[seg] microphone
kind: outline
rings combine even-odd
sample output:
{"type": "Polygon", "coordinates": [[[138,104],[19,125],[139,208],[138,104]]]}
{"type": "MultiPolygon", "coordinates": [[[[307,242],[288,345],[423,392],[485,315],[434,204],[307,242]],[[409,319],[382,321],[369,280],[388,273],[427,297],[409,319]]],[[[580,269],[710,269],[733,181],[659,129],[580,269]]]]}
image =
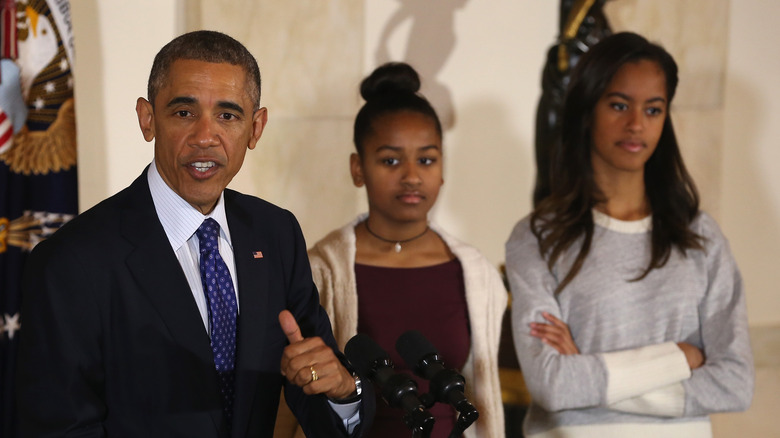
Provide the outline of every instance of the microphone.
{"type": "Polygon", "coordinates": [[[413,436],[429,437],[435,420],[419,399],[417,393],[417,384],[408,376],[394,371],[393,363],[386,352],[369,337],[363,334],[357,334],[346,343],[345,354],[360,375],[368,377],[378,387],[383,398],[390,407],[404,409],[404,422],[413,432],[413,436]]]}
{"type": "Polygon", "coordinates": [[[478,418],[479,414],[477,410],[467,399],[464,394],[465,386],[465,378],[456,371],[444,367],[444,363],[434,346],[417,330],[409,330],[400,336],[396,342],[396,349],[408,366],[414,370],[415,374],[430,381],[429,389],[436,401],[450,404],[460,413],[452,436],[458,436],[478,418]]]}

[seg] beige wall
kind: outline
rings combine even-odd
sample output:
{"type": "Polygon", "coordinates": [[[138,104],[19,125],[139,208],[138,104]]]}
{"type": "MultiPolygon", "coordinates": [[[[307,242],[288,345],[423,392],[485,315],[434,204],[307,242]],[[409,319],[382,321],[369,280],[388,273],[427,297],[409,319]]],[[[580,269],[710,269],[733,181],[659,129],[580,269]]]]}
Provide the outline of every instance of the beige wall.
{"type": "MultiPolygon", "coordinates": [[[[154,53],[181,30],[201,27],[226,31],[248,45],[257,56],[264,75],[263,104],[269,108],[269,125],[257,149],[248,154],[245,167],[231,186],[290,208],[298,216],[310,244],[366,208],[363,193],[351,186],[347,168],[353,117],[360,104],[356,85],[380,60],[409,58],[424,75],[425,89],[451,126],[445,134],[445,187],[432,217],[452,233],[477,246],[497,265],[503,260],[503,244],[514,222],[529,211],[533,169],[534,114],[539,93],[539,76],[545,52],[556,36],[557,1],[523,2],[512,0],[427,0],[440,4],[407,13],[398,0],[300,0],[292,3],[263,0],[217,1],[138,0],[133,2],[104,2],[81,0],[72,2],[78,61],[76,67],[81,209],[85,209],[127,185],[151,159],[153,149],[140,136],[134,112],[135,98],[145,95],[145,83],[154,53]],[[423,32],[415,45],[406,44],[412,32],[423,32]]],[[[775,78],[780,70],[773,41],[780,41],[780,29],[769,20],[780,14],[780,3],[751,0],[620,0],[607,5],[615,28],[637,30],[664,44],[681,63],[681,86],[674,112],[686,159],[701,189],[705,208],[715,214],[729,238],[746,281],[751,325],[780,325],[780,299],[775,291],[780,279],[774,266],[780,259],[780,176],[771,169],[780,156],[776,143],[780,112],[780,86],[775,78]]]]}
{"type": "Polygon", "coordinates": [[[780,325],[780,170],[780,148],[778,144],[780,137],[780,61],[778,45],[780,41],[780,28],[774,19],[780,16],[780,2],[767,2],[760,0],[733,0],[730,9],[730,26],[725,95],[724,144],[721,178],[722,192],[720,222],[729,239],[742,271],[748,293],[748,308],[751,325],[780,325]]]}
{"type": "Polygon", "coordinates": [[[135,114],[135,102],[138,96],[145,96],[146,83],[153,57],[162,45],[175,36],[178,23],[177,3],[173,1],[137,0],[130,2],[87,0],[78,0],[71,3],[76,51],[76,62],[74,71],[79,161],[78,166],[80,207],[82,211],[127,186],[151,160],[153,155],[152,145],[143,141],[135,114]]]}

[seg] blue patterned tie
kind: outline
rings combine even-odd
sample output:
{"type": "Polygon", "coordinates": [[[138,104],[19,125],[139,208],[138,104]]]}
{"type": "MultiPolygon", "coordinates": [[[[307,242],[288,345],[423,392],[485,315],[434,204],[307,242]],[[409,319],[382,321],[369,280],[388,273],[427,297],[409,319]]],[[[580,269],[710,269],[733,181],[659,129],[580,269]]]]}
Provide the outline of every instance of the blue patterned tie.
{"type": "Polygon", "coordinates": [[[212,349],[220,387],[223,397],[223,408],[229,429],[232,421],[235,377],[234,372],[236,352],[236,340],[237,302],[232,280],[228,269],[219,252],[218,239],[220,226],[214,219],[208,217],[196,231],[199,240],[200,252],[200,270],[202,282],[208,305],[212,349]]]}

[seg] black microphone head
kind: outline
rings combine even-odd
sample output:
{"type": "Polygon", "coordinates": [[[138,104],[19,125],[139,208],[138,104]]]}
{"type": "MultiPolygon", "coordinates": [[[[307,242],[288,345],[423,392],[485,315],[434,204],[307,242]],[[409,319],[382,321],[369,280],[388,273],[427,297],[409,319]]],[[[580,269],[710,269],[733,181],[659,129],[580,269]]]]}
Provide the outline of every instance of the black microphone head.
{"type": "Polygon", "coordinates": [[[396,349],[407,365],[411,369],[416,369],[424,359],[430,359],[429,356],[436,355],[438,360],[438,352],[434,346],[426,339],[422,333],[416,330],[409,330],[401,335],[396,342],[396,349]]]}
{"type": "Polygon", "coordinates": [[[375,368],[378,363],[384,363],[391,367],[394,366],[390,360],[388,354],[374,341],[368,336],[364,334],[357,334],[348,341],[345,347],[345,354],[347,358],[355,368],[359,375],[371,377],[375,368]]]}

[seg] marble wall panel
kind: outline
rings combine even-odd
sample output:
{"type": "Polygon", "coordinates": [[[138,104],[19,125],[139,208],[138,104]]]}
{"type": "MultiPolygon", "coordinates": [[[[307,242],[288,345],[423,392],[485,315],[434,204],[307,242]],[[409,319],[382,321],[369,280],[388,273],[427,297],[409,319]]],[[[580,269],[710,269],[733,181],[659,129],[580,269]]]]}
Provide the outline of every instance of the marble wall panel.
{"type": "Polygon", "coordinates": [[[212,1],[187,2],[195,5],[186,12],[187,29],[214,29],[228,33],[246,45],[258,60],[263,78],[262,103],[269,110],[269,122],[256,150],[249,153],[243,168],[231,184],[234,189],[262,197],[293,212],[300,222],[309,246],[322,237],[337,224],[344,223],[365,207],[362,192],[352,186],[348,165],[349,155],[352,151],[352,123],[360,104],[358,85],[362,78],[363,28],[363,2],[359,0],[299,0],[291,3],[265,0],[212,1]]]}
{"type": "Polygon", "coordinates": [[[779,436],[777,423],[778,401],[777,395],[780,391],[780,367],[774,367],[756,368],[756,382],[753,400],[750,408],[745,412],[736,412],[716,414],[710,416],[713,430],[713,438],[754,437],[764,437],[771,438],[779,436]]]}
{"type": "Polygon", "coordinates": [[[780,368],[780,325],[761,326],[751,327],[750,332],[751,340],[751,344],[753,351],[755,364],[756,368],[767,367],[773,367],[780,368]]]}
{"type": "Polygon", "coordinates": [[[722,109],[701,110],[700,109],[678,108],[672,110],[672,117],[679,146],[685,163],[697,186],[701,199],[701,208],[717,218],[719,214],[721,185],[720,171],[723,153],[723,135],[722,131],[723,113],[722,109]]]}
{"type": "Polygon", "coordinates": [[[351,142],[352,121],[280,118],[269,118],[269,123],[256,149],[248,153],[242,169],[229,186],[240,191],[253,194],[292,211],[300,222],[308,244],[313,244],[338,224],[342,224],[351,219],[359,212],[366,209],[364,190],[353,187],[349,171],[349,156],[353,149],[351,142]]]}
{"type": "Polygon", "coordinates": [[[642,34],[652,41],[660,43],[674,56],[680,71],[680,86],[675,100],[677,105],[687,107],[691,106],[707,108],[721,107],[723,102],[724,83],[727,49],[729,0],[622,0],[609,2],[604,7],[614,31],[632,31],[642,34]]]}
{"type": "Polygon", "coordinates": [[[717,218],[719,214],[719,206],[723,143],[723,109],[728,33],[729,0],[621,0],[606,3],[605,10],[614,31],[632,31],[644,35],[649,39],[662,45],[672,54],[678,64],[680,81],[672,107],[672,114],[678,139],[686,164],[698,187],[702,198],[702,207],[717,218]]]}
{"type": "Polygon", "coordinates": [[[294,2],[282,2],[266,0],[199,1],[198,13],[188,15],[188,27],[220,30],[229,34],[245,44],[257,58],[263,77],[263,103],[277,115],[297,117],[353,117],[358,107],[357,85],[362,75],[363,9],[361,0],[298,0],[294,2]]]}

